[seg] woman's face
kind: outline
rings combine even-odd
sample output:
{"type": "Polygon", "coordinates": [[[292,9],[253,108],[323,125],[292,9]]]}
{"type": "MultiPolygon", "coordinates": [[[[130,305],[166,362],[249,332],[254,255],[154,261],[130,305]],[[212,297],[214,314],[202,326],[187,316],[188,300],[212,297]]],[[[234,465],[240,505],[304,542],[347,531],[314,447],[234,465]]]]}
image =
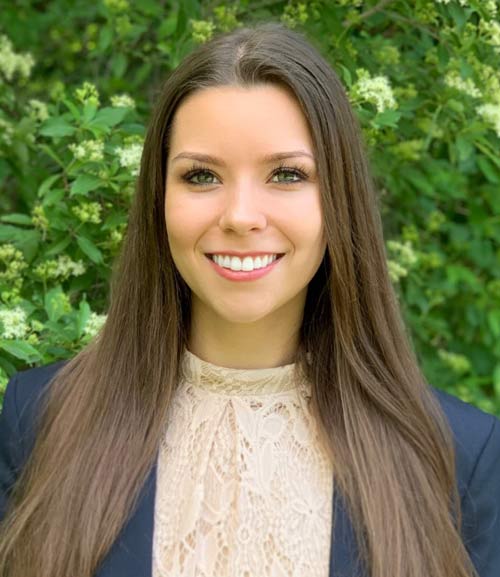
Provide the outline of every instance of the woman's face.
{"type": "Polygon", "coordinates": [[[296,319],[302,316],[308,284],[320,265],[325,251],[320,195],[311,138],[305,118],[298,104],[287,91],[275,85],[265,84],[249,88],[229,86],[205,89],[192,94],[181,103],[175,114],[167,164],[165,210],[168,238],[175,265],[192,292],[194,310],[209,317],[212,323],[255,323],[261,320],[282,320],[284,313],[296,319]],[[232,271],[226,267],[249,269],[266,263],[246,258],[253,253],[283,256],[258,272],[232,271]],[[222,267],[206,255],[220,254],[224,262],[222,267]],[[269,158],[279,154],[281,159],[269,158]]]}

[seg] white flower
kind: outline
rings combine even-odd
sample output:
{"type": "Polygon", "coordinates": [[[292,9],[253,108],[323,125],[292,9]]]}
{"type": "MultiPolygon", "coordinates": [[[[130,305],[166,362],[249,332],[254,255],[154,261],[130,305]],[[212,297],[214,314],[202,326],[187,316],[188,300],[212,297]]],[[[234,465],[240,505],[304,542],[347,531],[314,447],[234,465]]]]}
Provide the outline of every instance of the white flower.
{"type": "Polygon", "coordinates": [[[102,315],[92,312],[89,317],[85,325],[84,330],[84,334],[93,337],[97,335],[106,321],[107,315],[102,315]]]}
{"type": "MultiPolygon", "coordinates": [[[[467,6],[468,4],[468,0],[458,0],[458,3],[462,6],[467,6]]],[[[437,3],[442,4],[446,4],[446,5],[450,3],[450,0],[436,0],[437,3]]]]}
{"type": "Polygon", "coordinates": [[[492,104],[488,103],[480,106],[477,108],[477,112],[488,122],[492,124],[494,129],[500,138],[500,104],[492,104]]]}
{"type": "Polygon", "coordinates": [[[30,53],[20,54],[16,54],[13,50],[12,44],[9,38],[4,35],[0,36],[0,70],[8,81],[11,81],[15,73],[18,72],[21,77],[28,78],[35,63],[34,59],[30,53]]]}
{"type": "Polygon", "coordinates": [[[486,36],[486,40],[488,44],[494,46],[496,52],[500,52],[500,24],[493,20],[489,21],[481,20],[479,28],[486,36]]]}
{"type": "Polygon", "coordinates": [[[480,90],[476,86],[474,82],[469,78],[464,80],[457,72],[452,71],[447,73],[444,80],[447,85],[473,97],[478,98],[482,95],[480,90]]]}
{"type": "Polygon", "coordinates": [[[2,337],[6,339],[20,339],[24,338],[29,328],[26,322],[26,314],[24,310],[19,307],[16,307],[11,310],[0,310],[0,321],[3,325],[3,330],[2,337]]]}
{"type": "Polygon", "coordinates": [[[97,162],[103,160],[104,152],[104,142],[97,140],[85,140],[78,144],[70,144],[69,148],[73,153],[74,157],[79,160],[86,161],[93,161],[97,162]]]}
{"type": "Polygon", "coordinates": [[[42,121],[46,120],[49,116],[47,105],[43,102],[36,99],[30,99],[28,103],[28,114],[36,120],[42,121]]]}
{"type": "Polygon", "coordinates": [[[124,147],[117,147],[115,150],[119,158],[120,166],[131,169],[131,173],[133,176],[137,176],[139,172],[139,168],[143,149],[143,145],[138,143],[134,143],[124,147]]]}
{"type": "Polygon", "coordinates": [[[351,89],[351,94],[355,99],[359,97],[361,99],[373,103],[376,107],[378,112],[382,112],[386,109],[396,108],[397,106],[389,80],[386,76],[382,76],[370,77],[369,72],[364,69],[357,69],[358,80],[351,89]]]}
{"type": "Polygon", "coordinates": [[[136,104],[134,100],[130,96],[126,94],[122,94],[120,95],[116,95],[111,97],[111,102],[112,106],[117,108],[122,107],[135,108],[136,104]]]}
{"type": "Polygon", "coordinates": [[[387,248],[398,257],[398,262],[404,267],[410,266],[414,264],[419,260],[417,256],[413,249],[412,243],[409,241],[405,241],[404,243],[394,240],[388,240],[387,243],[387,248]]]}
{"type": "Polygon", "coordinates": [[[86,269],[82,261],[80,260],[76,262],[72,260],[69,256],[65,255],[60,255],[57,260],[56,267],[54,273],[56,277],[62,276],[63,277],[68,277],[69,275],[78,276],[84,274],[86,269]]]}

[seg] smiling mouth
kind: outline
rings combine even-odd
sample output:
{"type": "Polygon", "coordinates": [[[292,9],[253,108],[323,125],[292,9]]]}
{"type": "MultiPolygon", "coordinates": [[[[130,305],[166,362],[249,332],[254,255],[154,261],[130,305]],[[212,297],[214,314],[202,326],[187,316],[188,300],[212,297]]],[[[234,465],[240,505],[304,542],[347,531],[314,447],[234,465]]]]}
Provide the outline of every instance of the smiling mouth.
{"type": "MultiPolygon", "coordinates": [[[[263,267],[262,266],[258,268],[254,268],[253,271],[260,270],[267,268],[282,258],[287,253],[274,253],[277,257],[272,261],[267,263],[267,265],[263,267]]],[[[206,258],[215,264],[229,271],[234,270],[229,267],[221,266],[212,258],[214,253],[205,253],[206,258]]],[[[236,257],[243,261],[245,257],[236,257]]],[[[240,271],[232,271],[235,272],[247,272],[240,269],[240,271]]],[[[272,254],[271,252],[267,254],[272,254]]],[[[256,257],[251,257],[254,258],[256,257]]],[[[252,271],[247,271],[250,272],[252,271]]]]}

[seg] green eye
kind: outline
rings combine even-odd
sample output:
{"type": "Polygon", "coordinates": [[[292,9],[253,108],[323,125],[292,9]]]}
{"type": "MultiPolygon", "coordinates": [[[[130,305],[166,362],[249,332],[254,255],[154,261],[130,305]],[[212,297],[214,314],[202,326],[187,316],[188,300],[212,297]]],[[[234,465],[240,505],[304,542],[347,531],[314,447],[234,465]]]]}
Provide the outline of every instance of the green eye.
{"type": "MultiPolygon", "coordinates": [[[[207,186],[217,184],[213,179],[217,178],[210,170],[203,166],[195,164],[193,164],[190,170],[183,175],[182,176],[182,180],[193,186],[207,186]]],[[[301,167],[288,167],[283,165],[274,170],[272,178],[274,179],[277,175],[279,180],[273,180],[272,182],[280,184],[296,184],[308,179],[308,174],[305,168],[301,167]],[[279,175],[286,176],[280,179],[279,175]]]]}
{"type": "Polygon", "coordinates": [[[275,176],[281,174],[290,175],[296,179],[286,178],[288,179],[278,179],[278,182],[285,183],[293,183],[300,182],[304,178],[302,174],[296,170],[294,169],[290,169],[286,168],[288,169],[280,169],[275,172],[273,176],[275,176]]]}
{"type": "Polygon", "coordinates": [[[184,180],[192,184],[201,185],[214,184],[214,182],[208,181],[206,179],[208,174],[208,179],[209,179],[215,175],[206,170],[194,170],[196,171],[191,171],[182,177],[184,180]],[[197,182],[192,180],[193,178],[201,176],[201,181],[197,182]]]}

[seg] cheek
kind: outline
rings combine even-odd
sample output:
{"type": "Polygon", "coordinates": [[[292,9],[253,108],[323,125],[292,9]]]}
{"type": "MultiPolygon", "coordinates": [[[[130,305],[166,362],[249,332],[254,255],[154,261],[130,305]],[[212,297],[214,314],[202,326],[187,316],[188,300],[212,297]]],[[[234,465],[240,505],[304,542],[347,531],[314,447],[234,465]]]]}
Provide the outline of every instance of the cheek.
{"type": "Polygon", "coordinates": [[[204,216],[204,212],[200,210],[195,203],[191,203],[177,199],[173,194],[171,198],[167,197],[165,204],[165,217],[167,229],[167,235],[173,251],[175,249],[185,249],[192,247],[202,233],[204,216]]]}
{"type": "Polygon", "coordinates": [[[289,211],[287,216],[290,227],[291,238],[295,238],[297,243],[297,249],[307,252],[313,252],[318,251],[323,254],[326,243],[324,232],[324,227],[321,207],[319,201],[305,203],[294,207],[293,210],[289,211]]]}

